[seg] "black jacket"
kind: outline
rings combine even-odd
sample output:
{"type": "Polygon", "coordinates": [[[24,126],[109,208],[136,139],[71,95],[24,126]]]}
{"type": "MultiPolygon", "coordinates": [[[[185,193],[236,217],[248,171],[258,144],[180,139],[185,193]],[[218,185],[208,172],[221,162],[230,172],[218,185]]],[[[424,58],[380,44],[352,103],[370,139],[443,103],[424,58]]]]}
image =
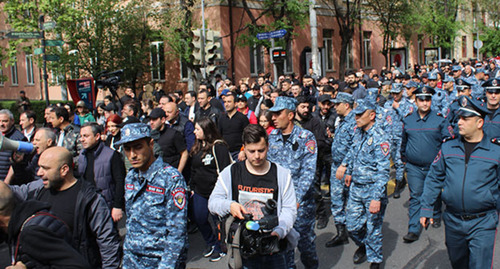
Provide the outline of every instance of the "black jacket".
{"type": "MultiPolygon", "coordinates": [[[[77,197],[76,204],[74,226],[72,233],[72,244],[93,268],[118,268],[120,263],[119,250],[119,240],[118,235],[113,223],[109,209],[103,197],[96,192],[96,187],[83,179],[82,185],[77,197]]],[[[42,193],[49,190],[44,188],[42,180],[37,180],[21,186],[10,186],[16,197],[22,200],[34,199],[38,200],[42,193]]]]}
{"type": "Polygon", "coordinates": [[[70,233],[66,224],[60,219],[49,213],[50,205],[42,202],[32,200],[17,204],[12,213],[8,228],[8,241],[11,253],[16,262],[21,261],[29,268],[91,268],[82,256],[70,245],[70,233]]]}
{"type": "MultiPolygon", "coordinates": [[[[0,180],[4,180],[7,175],[8,172],[11,165],[11,163],[10,159],[13,153],[13,151],[9,150],[3,150],[5,151],[0,151],[0,180]]],[[[14,127],[12,127],[8,132],[4,134],[5,137],[16,141],[27,141],[27,140],[22,133],[14,127]]],[[[24,165],[26,165],[27,159],[25,162],[24,160],[24,165]]]]}

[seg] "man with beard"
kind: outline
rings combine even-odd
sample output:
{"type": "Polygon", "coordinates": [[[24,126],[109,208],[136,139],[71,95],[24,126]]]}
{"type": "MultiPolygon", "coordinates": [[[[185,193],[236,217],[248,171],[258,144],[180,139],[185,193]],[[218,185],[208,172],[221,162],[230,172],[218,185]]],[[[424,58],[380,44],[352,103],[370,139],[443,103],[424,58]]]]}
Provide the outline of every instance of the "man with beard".
{"type": "Polygon", "coordinates": [[[74,177],[72,155],[67,149],[60,147],[53,147],[44,151],[41,155],[38,163],[40,167],[37,174],[41,179],[22,186],[11,186],[13,193],[21,200],[35,199],[50,204],[52,212],[66,223],[72,233],[72,244],[76,247],[78,252],[86,258],[92,268],[118,268],[120,261],[119,247],[120,243],[112,221],[110,212],[103,197],[98,194],[92,183],[82,180],[78,180],[74,177]]]}
{"type": "Polygon", "coordinates": [[[351,70],[346,75],[346,81],[348,85],[348,86],[352,92],[353,97],[355,101],[358,99],[363,99],[367,94],[367,92],[365,88],[360,84],[356,81],[356,76],[355,72],[351,70]]]}
{"type": "Polygon", "coordinates": [[[326,145],[324,130],[322,130],[322,126],[320,121],[318,117],[314,117],[311,113],[311,104],[308,97],[304,96],[300,96],[296,98],[297,102],[297,106],[295,118],[294,123],[295,124],[307,130],[311,131],[314,135],[318,144],[318,148],[325,147],[326,145]]]}

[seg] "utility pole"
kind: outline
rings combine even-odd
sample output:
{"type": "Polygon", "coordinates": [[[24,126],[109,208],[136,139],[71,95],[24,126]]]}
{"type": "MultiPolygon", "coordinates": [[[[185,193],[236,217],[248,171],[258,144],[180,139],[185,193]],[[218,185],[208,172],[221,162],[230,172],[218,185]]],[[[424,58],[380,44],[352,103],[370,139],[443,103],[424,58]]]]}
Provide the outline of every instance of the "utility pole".
{"type": "Polygon", "coordinates": [[[315,8],[316,4],[316,0],[311,0],[310,3],[309,9],[310,17],[310,22],[311,42],[312,62],[312,66],[313,70],[316,75],[320,76],[322,75],[321,70],[319,63],[319,56],[318,45],[317,36],[318,38],[317,31],[317,20],[315,8]]]}
{"type": "Polygon", "coordinates": [[[46,47],[44,27],[43,25],[44,23],[44,15],[40,15],[39,20],[39,28],[41,29],[42,37],[42,44],[43,64],[43,76],[45,92],[46,105],[47,107],[51,104],[49,102],[48,87],[48,76],[47,72],[46,55],[46,47]]]}
{"type": "Polygon", "coordinates": [[[205,48],[206,32],[205,19],[204,4],[204,0],[201,0],[201,6],[202,20],[202,24],[201,43],[201,51],[202,65],[201,70],[202,68],[202,76],[203,78],[207,78],[206,73],[206,69],[205,52],[205,48]]]}

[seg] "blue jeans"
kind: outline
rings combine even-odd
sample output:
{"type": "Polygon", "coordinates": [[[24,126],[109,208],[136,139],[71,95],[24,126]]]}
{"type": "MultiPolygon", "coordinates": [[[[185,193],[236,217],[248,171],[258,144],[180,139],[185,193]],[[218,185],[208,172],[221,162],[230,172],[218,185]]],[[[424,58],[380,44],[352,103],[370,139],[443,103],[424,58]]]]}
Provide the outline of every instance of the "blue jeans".
{"type": "Polygon", "coordinates": [[[195,192],[192,198],[193,198],[193,211],[194,219],[204,239],[208,246],[215,246],[215,251],[221,252],[220,244],[209,221],[209,217],[213,216],[209,213],[208,206],[208,199],[203,197],[195,192]]]}

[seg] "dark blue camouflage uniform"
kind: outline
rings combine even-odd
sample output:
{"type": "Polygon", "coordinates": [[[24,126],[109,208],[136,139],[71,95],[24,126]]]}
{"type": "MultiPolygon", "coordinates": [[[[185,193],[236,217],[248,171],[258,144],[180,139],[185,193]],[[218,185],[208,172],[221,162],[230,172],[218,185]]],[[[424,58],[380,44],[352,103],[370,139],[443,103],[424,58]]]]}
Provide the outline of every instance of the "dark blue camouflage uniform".
{"type": "MultiPolygon", "coordinates": [[[[285,143],[281,130],[277,129],[273,130],[269,136],[269,143],[268,160],[276,163],[290,170],[295,189],[297,201],[299,205],[297,216],[294,227],[300,235],[298,244],[298,248],[301,253],[301,260],[306,268],[318,268],[318,257],[316,252],[314,227],[315,221],[315,207],[313,182],[315,178],[316,163],[317,157],[317,149],[315,137],[311,132],[295,125],[289,137],[285,143]]],[[[293,253],[287,253],[287,261],[289,268],[295,267],[293,253]]]]}
{"type": "Polygon", "coordinates": [[[127,233],[124,248],[123,268],[182,268],[185,264],[185,253],[188,244],[186,228],[187,216],[186,185],[184,179],[178,170],[164,162],[159,157],[144,174],[136,169],[129,171],[125,180],[126,197],[127,233]]]}
{"type": "Polygon", "coordinates": [[[346,157],[347,163],[346,175],[351,175],[352,178],[346,210],[347,215],[346,220],[346,226],[352,238],[358,246],[364,244],[366,247],[367,261],[380,264],[383,260],[382,247],[382,227],[385,210],[387,204],[386,185],[389,179],[390,162],[389,158],[390,150],[390,139],[379,123],[375,123],[367,132],[357,127],[353,140],[353,145],[346,157]],[[380,211],[375,214],[369,213],[369,207],[372,200],[381,201],[380,211]]]}

